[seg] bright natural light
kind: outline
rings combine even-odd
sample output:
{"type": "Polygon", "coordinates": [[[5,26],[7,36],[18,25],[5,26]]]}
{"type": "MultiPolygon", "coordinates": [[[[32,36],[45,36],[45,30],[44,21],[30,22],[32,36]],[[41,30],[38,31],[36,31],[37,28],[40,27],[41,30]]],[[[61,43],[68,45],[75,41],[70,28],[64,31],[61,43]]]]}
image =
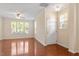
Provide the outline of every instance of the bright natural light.
{"type": "Polygon", "coordinates": [[[62,14],[64,15],[60,15],[60,24],[59,28],[62,29],[67,28],[67,21],[68,21],[67,17],[67,13],[62,14]]]}
{"type": "Polygon", "coordinates": [[[29,23],[27,22],[16,21],[12,21],[11,24],[11,31],[12,29],[11,33],[29,33],[29,23]]]}
{"type": "Polygon", "coordinates": [[[29,48],[28,41],[24,42],[25,41],[19,41],[17,42],[12,42],[11,47],[11,55],[18,55],[16,54],[20,55],[24,53],[28,53],[29,51],[28,52],[29,48]]]}
{"type": "Polygon", "coordinates": [[[11,47],[11,55],[16,55],[16,42],[12,42],[11,47]]]}

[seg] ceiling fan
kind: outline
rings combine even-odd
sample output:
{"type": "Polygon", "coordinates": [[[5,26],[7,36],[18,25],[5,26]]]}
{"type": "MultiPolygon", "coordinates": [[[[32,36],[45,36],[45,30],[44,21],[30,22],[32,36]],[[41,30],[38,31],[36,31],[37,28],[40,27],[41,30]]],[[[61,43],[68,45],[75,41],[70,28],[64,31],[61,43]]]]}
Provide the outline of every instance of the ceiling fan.
{"type": "Polygon", "coordinates": [[[24,14],[20,13],[22,12],[16,11],[16,15],[15,13],[16,19],[24,19],[24,14]]]}

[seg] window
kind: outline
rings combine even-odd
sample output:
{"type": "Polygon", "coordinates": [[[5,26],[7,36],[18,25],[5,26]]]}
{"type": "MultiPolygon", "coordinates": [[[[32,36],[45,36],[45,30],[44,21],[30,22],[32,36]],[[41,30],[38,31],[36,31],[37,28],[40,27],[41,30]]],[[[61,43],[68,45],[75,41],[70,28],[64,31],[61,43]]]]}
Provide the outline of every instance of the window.
{"type": "Polygon", "coordinates": [[[11,33],[28,33],[29,31],[29,22],[16,21],[12,21],[11,24],[11,33]]]}
{"type": "Polygon", "coordinates": [[[66,13],[62,15],[60,15],[60,19],[59,24],[60,24],[59,28],[62,29],[68,28],[67,27],[67,21],[68,21],[67,17],[67,13],[66,13]]]}

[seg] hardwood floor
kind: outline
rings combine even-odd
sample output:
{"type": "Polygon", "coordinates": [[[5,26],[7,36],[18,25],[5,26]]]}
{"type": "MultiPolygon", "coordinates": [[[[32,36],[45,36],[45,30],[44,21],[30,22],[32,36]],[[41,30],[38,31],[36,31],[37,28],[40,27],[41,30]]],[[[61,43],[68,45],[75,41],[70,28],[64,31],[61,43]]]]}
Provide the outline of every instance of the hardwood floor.
{"type": "Polygon", "coordinates": [[[3,49],[0,49],[0,52],[3,52],[1,53],[3,54],[0,53],[0,54],[0,55],[5,56],[79,56],[79,53],[73,54],[69,52],[68,53],[68,49],[61,46],[57,44],[50,45],[46,46],[44,46],[36,40],[33,38],[22,38],[18,39],[6,39],[8,40],[5,39],[1,41],[0,42],[0,48],[1,48],[3,49]]]}
{"type": "Polygon", "coordinates": [[[35,41],[35,56],[45,56],[46,54],[46,47],[45,47],[40,43],[36,40],[35,41]]]}
{"type": "Polygon", "coordinates": [[[47,56],[73,56],[75,54],[73,54],[69,52],[68,53],[68,49],[61,46],[57,44],[52,44],[54,45],[48,45],[46,48],[47,54],[46,52],[47,56]]]}
{"type": "Polygon", "coordinates": [[[3,40],[2,43],[2,55],[5,56],[15,55],[18,56],[26,56],[24,55],[30,56],[34,56],[34,39],[32,38],[27,38],[29,39],[23,38],[21,39],[13,39],[3,40]]]}
{"type": "Polygon", "coordinates": [[[2,54],[2,48],[1,50],[2,46],[2,40],[0,40],[0,57],[2,54]]]}

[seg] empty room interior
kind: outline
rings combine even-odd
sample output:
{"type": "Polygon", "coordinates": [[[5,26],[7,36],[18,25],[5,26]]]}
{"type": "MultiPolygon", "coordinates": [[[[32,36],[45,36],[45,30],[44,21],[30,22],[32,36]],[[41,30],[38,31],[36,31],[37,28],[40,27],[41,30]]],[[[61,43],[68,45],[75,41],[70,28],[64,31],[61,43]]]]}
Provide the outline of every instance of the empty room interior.
{"type": "Polygon", "coordinates": [[[79,15],[78,17],[79,13],[79,4],[77,3],[0,3],[0,56],[79,56],[79,15]]]}

